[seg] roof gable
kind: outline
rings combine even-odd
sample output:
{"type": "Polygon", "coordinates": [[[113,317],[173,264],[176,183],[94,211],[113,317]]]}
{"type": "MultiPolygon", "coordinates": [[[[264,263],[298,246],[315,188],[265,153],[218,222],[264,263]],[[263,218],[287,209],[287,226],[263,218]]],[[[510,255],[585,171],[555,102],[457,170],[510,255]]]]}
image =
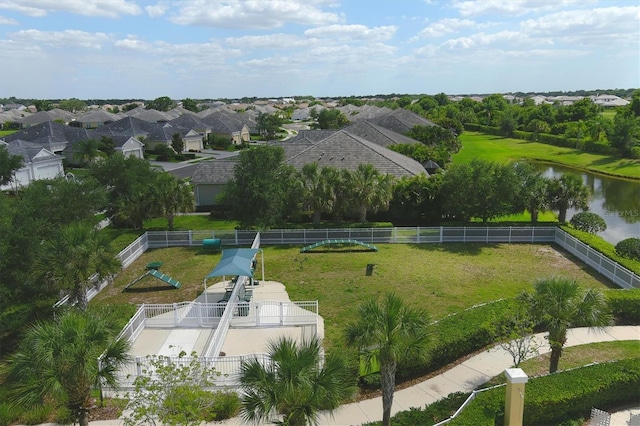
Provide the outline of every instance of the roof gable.
{"type": "Polygon", "coordinates": [[[216,184],[223,185],[228,183],[234,176],[234,171],[235,167],[238,163],[238,158],[236,157],[231,158],[214,160],[200,162],[195,169],[191,182],[194,184],[216,184]]]}

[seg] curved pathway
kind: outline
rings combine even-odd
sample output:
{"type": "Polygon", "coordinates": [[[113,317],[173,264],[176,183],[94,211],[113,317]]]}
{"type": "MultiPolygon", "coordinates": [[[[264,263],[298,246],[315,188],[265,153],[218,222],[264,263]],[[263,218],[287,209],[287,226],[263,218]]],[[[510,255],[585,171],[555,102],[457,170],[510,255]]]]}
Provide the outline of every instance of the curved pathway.
{"type": "MultiPolygon", "coordinates": [[[[412,407],[421,407],[441,399],[454,392],[470,392],[494,377],[503,373],[505,369],[512,367],[512,357],[498,345],[472,357],[437,376],[395,392],[392,410],[392,415],[400,411],[405,411],[412,407]]],[[[344,405],[334,412],[333,416],[322,416],[320,422],[321,426],[338,426],[357,425],[382,419],[382,406],[381,397],[344,405]]],[[[591,343],[613,341],[640,340],[640,326],[615,326],[600,331],[588,328],[576,328],[569,331],[566,347],[576,346],[591,343]]],[[[612,416],[611,426],[626,425],[631,413],[640,413],[640,400],[635,408],[612,416]]],[[[536,334],[536,338],[542,345],[539,350],[540,354],[548,353],[550,349],[544,338],[546,333],[536,334]]],[[[238,417],[223,422],[211,423],[210,425],[240,426],[244,424],[238,417]]],[[[90,422],[91,426],[108,426],[123,425],[122,420],[90,422]]]]}

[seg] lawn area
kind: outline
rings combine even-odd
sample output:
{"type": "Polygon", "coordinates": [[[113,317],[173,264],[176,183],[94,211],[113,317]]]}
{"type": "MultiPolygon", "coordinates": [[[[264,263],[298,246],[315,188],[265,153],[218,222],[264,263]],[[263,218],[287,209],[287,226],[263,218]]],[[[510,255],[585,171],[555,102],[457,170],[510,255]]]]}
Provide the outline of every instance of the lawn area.
{"type": "MultiPolygon", "coordinates": [[[[191,214],[187,215],[179,215],[174,218],[174,230],[231,230],[235,229],[238,224],[237,221],[214,219],[213,220],[209,214],[202,214],[194,215],[191,214]]],[[[144,221],[144,226],[146,230],[168,230],[166,218],[155,218],[144,221]]]]}
{"type": "Polygon", "coordinates": [[[598,173],[627,178],[640,179],[640,160],[626,159],[577,151],[573,149],[516,139],[506,138],[474,132],[465,132],[459,137],[463,147],[453,158],[454,163],[464,163],[476,158],[500,162],[509,162],[522,159],[551,162],[575,168],[588,170],[598,173]]]}
{"type": "Polygon", "coordinates": [[[0,138],[4,137],[17,132],[17,130],[0,130],[0,138]]]}
{"type": "MultiPolygon", "coordinates": [[[[640,352],[640,341],[612,341],[610,342],[601,342],[575,346],[564,348],[560,360],[559,367],[559,371],[575,368],[594,363],[608,362],[615,360],[631,359],[636,358],[640,352]]],[[[529,377],[534,377],[548,374],[550,361],[550,353],[546,353],[525,361],[520,364],[519,368],[522,368],[529,377]]],[[[483,387],[488,387],[499,384],[506,383],[506,377],[502,374],[495,377],[485,384],[483,387]]]]}
{"type": "MultiPolygon", "coordinates": [[[[558,275],[573,277],[587,287],[605,288],[608,284],[585,267],[569,259],[556,248],[546,245],[518,244],[426,244],[422,245],[398,244],[378,244],[378,252],[356,251],[329,251],[303,254],[299,253],[300,247],[273,246],[264,248],[266,280],[284,282],[292,301],[318,300],[320,312],[325,321],[326,345],[339,345],[342,327],[354,317],[356,307],[365,299],[392,291],[399,293],[409,304],[427,309],[434,320],[481,303],[514,296],[524,290],[530,290],[535,279],[558,275]],[[365,276],[366,264],[376,264],[372,276],[365,276]]],[[[220,254],[205,253],[201,248],[180,248],[150,250],[117,277],[114,283],[97,295],[92,304],[115,303],[168,303],[192,300],[201,293],[204,276],[212,270],[220,259],[220,254]],[[183,286],[177,290],[153,278],[146,278],[134,286],[135,292],[122,293],[122,287],[144,273],[145,264],[153,261],[164,261],[161,271],[180,281],[183,286]]],[[[262,271],[259,264],[256,271],[262,271]]]]}

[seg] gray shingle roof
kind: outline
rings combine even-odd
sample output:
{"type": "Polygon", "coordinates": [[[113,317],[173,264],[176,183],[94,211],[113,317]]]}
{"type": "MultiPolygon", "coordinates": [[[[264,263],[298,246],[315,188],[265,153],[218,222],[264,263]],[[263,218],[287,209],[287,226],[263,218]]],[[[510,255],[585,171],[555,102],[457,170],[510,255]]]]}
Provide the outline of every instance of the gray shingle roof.
{"type": "Polygon", "coordinates": [[[361,137],[376,144],[387,147],[391,145],[402,144],[410,144],[421,143],[402,134],[400,134],[366,120],[363,121],[359,121],[344,128],[344,130],[361,137]]]}
{"type": "Polygon", "coordinates": [[[104,123],[117,121],[121,118],[115,114],[102,110],[93,110],[81,115],[74,120],[81,123],[104,123]]]}
{"type": "Polygon", "coordinates": [[[404,109],[397,109],[388,114],[380,115],[371,119],[370,121],[380,126],[401,134],[405,134],[411,130],[415,126],[435,126],[436,124],[417,114],[404,109]]]}
{"type": "Polygon", "coordinates": [[[310,146],[305,150],[286,159],[286,163],[290,164],[300,171],[305,164],[316,162],[321,167],[330,166],[342,169],[354,170],[361,164],[372,164],[380,173],[392,175],[399,178],[405,176],[414,176],[420,174],[427,174],[423,166],[417,161],[343,130],[339,130],[326,138],[310,146]]]}
{"type": "Polygon", "coordinates": [[[7,150],[10,155],[17,155],[22,157],[25,164],[33,162],[48,160],[57,156],[50,151],[37,144],[19,139],[15,139],[7,144],[7,150]]]}
{"type": "Polygon", "coordinates": [[[91,133],[84,129],[69,126],[49,121],[19,131],[10,135],[8,135],[4,138],[6,142],[19,139],[35,143],[52,151],[54,146],[62,144],[72,144],[78,141],[92,138],[91,133]]]}
{"type": "Polygon", "coordinates": [[[200,162],[194,172],[191,182],[194,184],[218,184],[223,185],[229,182],[234,177],[234,169],[238,161],[238,157],[234,157],[232,158],[222,159],[200,162]]]}
{"type": "Polygon", "coordinates": [[[111,123],[106,124],[95,129],[94,131],[102,135],[113,136],[124,136],[137,137],[141,136],[146,137],[149,133],[156,125],[147,121],[145,121],[135,117],[125,117],[111,123]]]}

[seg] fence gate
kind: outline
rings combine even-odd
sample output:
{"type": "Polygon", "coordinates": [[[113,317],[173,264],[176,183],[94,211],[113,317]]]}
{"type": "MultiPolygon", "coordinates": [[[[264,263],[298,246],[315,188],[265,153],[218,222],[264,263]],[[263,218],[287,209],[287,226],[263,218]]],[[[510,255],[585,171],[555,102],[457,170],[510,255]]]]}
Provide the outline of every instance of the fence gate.
{"type": "Polygon", "coordinates": [[[600,410],[596,408],[592,408],[589,426],[610,426],[611,418],[611,414],[605,411],[600,410]]]}

